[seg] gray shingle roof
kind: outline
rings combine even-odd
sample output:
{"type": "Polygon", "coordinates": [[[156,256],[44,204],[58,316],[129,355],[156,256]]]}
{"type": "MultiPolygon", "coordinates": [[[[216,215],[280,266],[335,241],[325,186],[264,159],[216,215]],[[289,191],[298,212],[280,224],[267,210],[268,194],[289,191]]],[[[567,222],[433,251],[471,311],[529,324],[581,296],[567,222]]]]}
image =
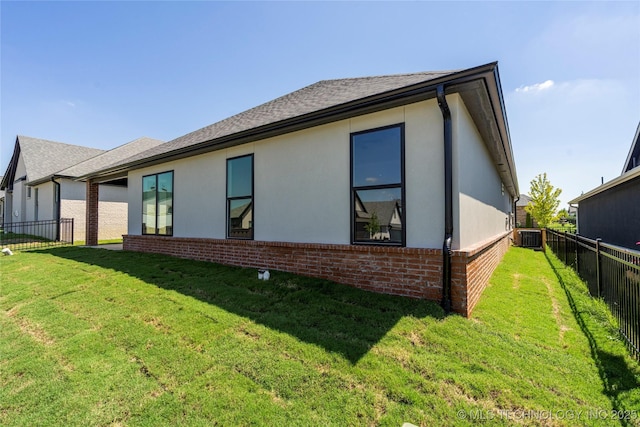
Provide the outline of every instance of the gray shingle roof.
{"type": "Polygon", "coordinates": [[[63,169],[105,152],[104,150],[68,144],[24,136],[18,136],[17,139],[25,166],[27,174],[27,179],[29,182],[41,179],[50,176],[63,169]]]}
{"type": "Polygon", "coordinates": [[[519,199],[516,203],[516,206],[523,207],[527,205],[531,202],[531,198],[528,196],[524,194],[520,194],[519,199]]]}
{"type": "Polygon", "coordinates": [[[372,77],[352,78],[321,81],[200,129],[126,159],[120,164],[127,164],[150,157],[161,155],[209,141],[301,116],[387,92],[425,82],[452,74],[457,71],[441,71],[439,72],[425,72],[372,77]]]}
{"type": "Polygon", "coordinates": [[[135,140],[115,148],[62,170],[57,171],[56,175],[71,177],[79,177],[107,167],[111,165],[116,164],[139,153],[160,145],[164,143],[164,141],[146,137],[142,137],[135,140]]]}

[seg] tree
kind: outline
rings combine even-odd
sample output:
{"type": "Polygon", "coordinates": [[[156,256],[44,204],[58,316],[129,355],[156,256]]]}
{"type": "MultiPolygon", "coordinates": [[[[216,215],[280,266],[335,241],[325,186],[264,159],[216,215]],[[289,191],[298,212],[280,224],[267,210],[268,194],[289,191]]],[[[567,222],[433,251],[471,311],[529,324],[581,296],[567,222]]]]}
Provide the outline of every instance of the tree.
{"type": "Polygon", "coordinates": [[[557,215],[558,219],[562,222],[567,222],[570,216],[567,209],[565,208],[564,208],[560,210],[557,215]]]}
{"type": "Polygon", "coordinates": [[[547,178],[546,172],[537,176],[531,182],[531,188],[529,194],[531,201],[525,208],[526,212],[530,213],[534,217],[538,223],[539,227],[546,228],[555,218],[556,211],[560,203],[559,196],[563,190],[553,187],[547,178]]]}
{"type": "Polygon", "coordinates": [[[370,238],[371,240],[380,230],[380,225],[376,210],[371,215],[370,222],[364,226],[365,230],[369,232],[370,238]]]}

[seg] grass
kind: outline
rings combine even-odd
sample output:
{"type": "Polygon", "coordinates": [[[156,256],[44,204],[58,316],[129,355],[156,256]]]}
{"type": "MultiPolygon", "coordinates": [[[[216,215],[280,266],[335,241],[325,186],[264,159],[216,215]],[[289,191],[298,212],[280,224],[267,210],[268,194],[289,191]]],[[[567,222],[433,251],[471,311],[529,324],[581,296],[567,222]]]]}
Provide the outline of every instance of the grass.
{"type": "Polygon", "coordinates": [[[576,225],[568,222],[563,223],[557,222],[551,224],[547,227],[549,228],[556,231],[563,232],[565,231],[569,233],[575,233],[577,228],[576,225]]]}
{"type": "MultiPolygon", "coordinates": [[[[98,245],[111,244],[116,244],[123,243],[123,239],[121,238],[116,238],[114,239],[106,239],[98,240],[98,245]]],[[[82,246],[86,245],[86,241],[84,240],[78,240],[74,241],[74,246],[82,246]]]]}
{"type": "Polygon", "coordinates": [[[588,296],[583,284],[552,255],[512,247],[495,273],[471,319],[445,315],[435,303],[369,293],[325,281],[274,272],[269,282],[258,281],[256,271],[146,254],[64,247],[0,258],[0,424],[5,425],[361,425],[472,425],[482,417],[485,424],[575,425],[562,411],[583,411],[577,424],[612,425],[611,410],[630,411],[629,419],[621,425],[638,425],[640,368],[628,355],[604,306],[588,296]]]}

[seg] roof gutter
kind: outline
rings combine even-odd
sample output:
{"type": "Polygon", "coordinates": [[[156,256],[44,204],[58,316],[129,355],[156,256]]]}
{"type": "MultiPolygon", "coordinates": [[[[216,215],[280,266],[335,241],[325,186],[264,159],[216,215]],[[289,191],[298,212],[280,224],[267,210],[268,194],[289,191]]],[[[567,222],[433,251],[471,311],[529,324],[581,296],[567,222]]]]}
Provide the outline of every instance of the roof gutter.
{"type": "Polygon", "coordinates": [[[452,255],[451,251],[453,232],[453,198],[452,177],[453,179],[452,130],[451,113],[446,99],[444,83],[437,86],[437,96],[438,104],[443,115],[444,135],[444,165],[445,199],[445,222],[443,248],[443,289],[441,305],[448,314],[451,310],[451,290],[452,286],[451,273],[451,259],[452,255]]]}

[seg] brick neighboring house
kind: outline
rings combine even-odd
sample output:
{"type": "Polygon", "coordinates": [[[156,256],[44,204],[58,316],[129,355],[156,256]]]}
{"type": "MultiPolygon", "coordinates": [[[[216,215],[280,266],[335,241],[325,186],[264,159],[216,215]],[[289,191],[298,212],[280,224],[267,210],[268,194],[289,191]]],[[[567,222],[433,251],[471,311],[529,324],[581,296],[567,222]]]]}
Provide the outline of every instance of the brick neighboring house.
{"type": "Polygon", "coordinates": [[[525,207],[531,203],[531,198],[524,194],[520,194],[519,198],[516,202],[516,210],[515,217],[516,227],[527,227],[527,216],[529,215],[531,224],[531,227],[536,228],[538,227],[537,221],[525,211],[525,207]]]}
{"type": "Polygon", "coordinates": [[[461,70],[328,80],[319,82],[183,136],[85,177],[89,196],[101,181],[128,178],[129,206],[128,234],[124,236],[124,248],[234,265],[285,271],[328,279],[372,291],[441,301],[444,307],[468,316],[510,243],[514,199],[519,193],[497,63],[461,70]]]}
{"type": "MultiPolygon", "coordinates": [[[[141,138],[108,151],[25,136],[17,136],[12,157],[0,182],[0,189],[6,192],[3,209],[5,223],[13,223],[74,218],[74,240],[85,240],[85,226],[86,208],[85,200],[86,184],[76,179],[80,176],[124,159],[162,143],[162,141],[146,138],[141,138]]],[[[127,230],[127,199],[126,180],[119,180],[104,186],[99,202],[101,238],[106,239],[120,238],[127,230]]],[[[42,228],[42,233],[53,233],[48,228],[42,228]]],[[[42,237],[54,238],[47,235],[42,237]]]]}
{"type": "Polygon", "coordinates": [[[570,201],[570,205],[578,205],[577,216],[577,230],[580,235],[593,239],[601,238],[603,242],[636,250],[640,250],[637,244],[640,240],[640,122],[632,140],[630,150],[623,167],[621,175],[570,201]]]}

